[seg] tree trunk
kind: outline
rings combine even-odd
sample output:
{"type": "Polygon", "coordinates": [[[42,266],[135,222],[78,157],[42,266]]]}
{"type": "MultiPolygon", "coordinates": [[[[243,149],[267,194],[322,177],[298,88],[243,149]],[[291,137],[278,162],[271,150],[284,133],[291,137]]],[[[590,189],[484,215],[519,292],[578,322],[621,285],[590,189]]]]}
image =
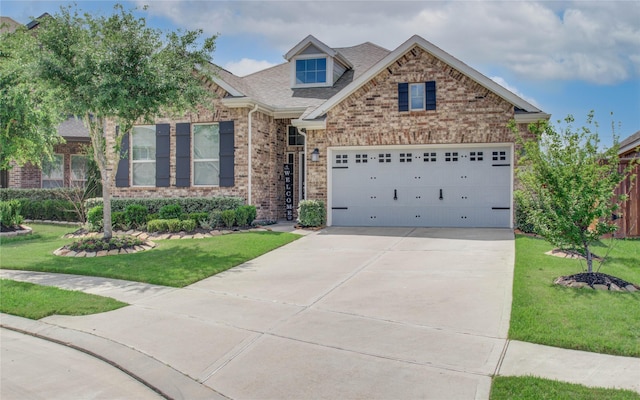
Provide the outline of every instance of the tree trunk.
{"type": "MultiPolygon", "coordinates": [[[[117,171],[118,161],[113,157],[109,157],[113,146],[109,146],[108,140],[106,137],[108,133],[105,130],[105,121],[99,118],[93,118],[88,114],[83,117],[85,125],[89,127],[89,131],[94,151],[94,157],[100,171],[103,190],[103,239],[112,239],[111,204],[111,190],[114,177],[117,171]]],[[[113,153],[120,155],[114,149],[113,153]]]]}
{"type": "Polygon", "coordinates": [[[592,273],[593,271],[593,254],[590,252],[589,245],[585,243],[584,246],[586,258],[587,266],[587,271],[588,273],[592,273]]]}

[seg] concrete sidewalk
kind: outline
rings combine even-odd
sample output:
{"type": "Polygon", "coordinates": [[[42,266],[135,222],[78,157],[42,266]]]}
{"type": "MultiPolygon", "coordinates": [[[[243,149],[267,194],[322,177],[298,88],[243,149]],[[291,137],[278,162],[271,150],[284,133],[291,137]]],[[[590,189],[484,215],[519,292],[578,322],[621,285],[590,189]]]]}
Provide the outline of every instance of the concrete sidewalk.
{"type": "Polygon", "coordinates": [[[120,356],[116,365],[158,391],[172,398],[344,398],[409,398],[488,399],[492,376],[530,374],[590,385],[625,388],[639,391],[640,359],[608,356],[507,341],[514,253],[513,234],[507,230],[492,229],[329,228],[304,238],[226,272],[181,289],[96,278],[1,270],[0,277],[87,291],[129,302],[131,306],[111,312],[81,317],[53,316],[36,322],[2,315],[1,326],[44,337],[54,331],[59,343],[89,347],[88,351],[107,359],[126,350],[134,353],[120,356]],[[189,396],[178,393],[186,378],[193,393],[189,396]],[[152,365],[154,373],[145,375],[146,365],[152,365]],[[615,368],[615,373],[605,373],[607,368],[615,368]]]}

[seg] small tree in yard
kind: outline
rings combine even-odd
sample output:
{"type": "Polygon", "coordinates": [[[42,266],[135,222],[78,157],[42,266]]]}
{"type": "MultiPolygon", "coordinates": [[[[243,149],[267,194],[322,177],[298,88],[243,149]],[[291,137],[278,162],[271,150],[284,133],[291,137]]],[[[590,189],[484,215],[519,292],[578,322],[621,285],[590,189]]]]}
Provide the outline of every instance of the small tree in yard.
{"type": "Polygon", "coordinates": [[[111,210],[111,192],[118,166],[122,138],[139,121],[152,122],[154,116],[163,114],[180,115],[203,104],[213,96],[203,83],[215,44],[215,36],[204,39],[201,46],[197,44],[203,31],[172,32],[163,37],[162,32],[146,26],[145,19],[136,17],[120,5],[116,5],[111,16],[96,16],[86,13],[81,15],[70,7],[62,7],[59,13],[40,21],[37,37],[41,51],[37,52],[36,69],[39,83],[58,94],[63,105],[62,110],[81,119],[88,128],[94,152],[94,158],[101,174],[104,211],[104,238],[112,237],[111,210]],[[119,127],[114,131],[106,131],[106,120],[112,121],[119,127]]]}
{"type": "Polygon", "coordinates": [[[570,115],[565,120],[565,127],[557,128],[546,122],[529,125],[529,131],[534,137],[528,141],[518,134],[519,142],[523,149],[523,155],[519,161],[517,176],[523,188],[518,195],[522,197],[527,222],[533,226],[535,232],[551,243],[562,248],[575,250],[584,255],[586,259],[588,273],[593,273],[593,255],[591,249],[592,244],[604,235],[613,233],[617,228],[612,218],[624,198],[615,198],[615,189],[630,173],[630,168],[622,172],[619,171],[618,144],[604,150],[601,146],[597,131],[598,124],[593,121],[593,113],[589,113],[587,124],[595,126],[596,131],[592,132],[588,126],[574,130],[571,124],[575,121],[570,115]]]}

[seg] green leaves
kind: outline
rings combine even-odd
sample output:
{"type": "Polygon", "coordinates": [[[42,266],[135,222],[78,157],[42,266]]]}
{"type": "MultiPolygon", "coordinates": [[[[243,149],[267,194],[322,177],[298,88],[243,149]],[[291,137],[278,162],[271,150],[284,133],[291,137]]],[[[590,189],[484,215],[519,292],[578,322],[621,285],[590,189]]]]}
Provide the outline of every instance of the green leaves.
{"type": "MultiPolygon", "coordinates": [[[[629,172],[619,172],[618,145],[605,149],[601,148],[597,131],[593,133],[588,125],[574,131],[572,124],[575,120],[570,116],[564,120],[564,126],[558,128],[544,121],[530,126],[529,130],[535,139],[527,140],[519,135],[519,144],[523,147],[525,155],[519,161],[517,176],[524,189],[519,194],[523,200],[527,222],[533,226],[535,231],[556,246],[579,249],[590,258],[589,246],[603,235],[614,232],[617,228],[610,217],[619,206],[613,192],[629,172]]],[[[597,126],[593,121],[593,114],[588,116],[588,124],[597,126]]],[[[588,259],[589,272],[593,266],[588,259]]]]}

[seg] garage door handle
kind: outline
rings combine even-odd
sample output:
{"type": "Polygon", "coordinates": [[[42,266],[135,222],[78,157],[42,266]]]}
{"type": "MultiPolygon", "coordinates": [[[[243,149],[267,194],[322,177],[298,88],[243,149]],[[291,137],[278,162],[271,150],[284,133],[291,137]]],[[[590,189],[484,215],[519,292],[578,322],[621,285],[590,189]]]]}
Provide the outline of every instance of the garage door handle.
{"type": "Polygon", "coordinates": [[[443,191],[441,188],[439,192],[440,193],[439,198],[441,200],[443,200],[443,191]]]}
{"type": "Polygon", "coordinates": [[[394,189],[394,200],[397,200],[398,199],[397,194],[397,189],[394,189]]]}

